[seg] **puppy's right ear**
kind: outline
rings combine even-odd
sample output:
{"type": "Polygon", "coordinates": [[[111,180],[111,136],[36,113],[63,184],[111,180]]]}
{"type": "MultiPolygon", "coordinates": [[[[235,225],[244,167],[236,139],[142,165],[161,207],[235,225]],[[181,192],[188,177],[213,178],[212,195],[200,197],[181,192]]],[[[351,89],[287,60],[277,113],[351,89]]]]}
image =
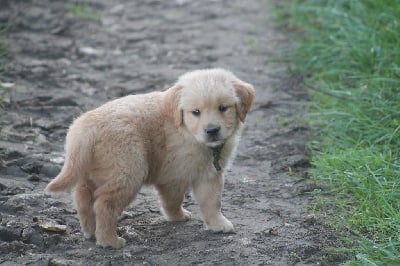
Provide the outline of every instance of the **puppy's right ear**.
{"type": "Polygon", "coordinates": [[[167,115],[171,118],[172,118],[176,127],[180,127],[183,123],[183,112],[180,107],[180,102],[182,86],[177,84],[175,84],[175,85],[167,90],[164,99],[164,110],[167,115]]]}

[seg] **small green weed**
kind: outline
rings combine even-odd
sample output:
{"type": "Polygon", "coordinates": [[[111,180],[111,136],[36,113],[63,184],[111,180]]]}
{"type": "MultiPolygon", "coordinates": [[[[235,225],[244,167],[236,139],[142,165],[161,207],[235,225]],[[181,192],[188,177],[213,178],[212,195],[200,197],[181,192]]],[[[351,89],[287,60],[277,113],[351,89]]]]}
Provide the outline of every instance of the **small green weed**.
{"type": "Polygon", "coordinates": [[[71,13],[77,16],[87,19],[91,20],[95,20],[96,21],[101,19],[100,14],[97,13],[89,3],[85,2],[76,2],[71,6],[70,11],[71,13]]]}
{"type": "Polygon", "coordinates": [[[289,259],[290,263],[294,264],[298,263],[302,261],[301,256],[300,256],[295,252],[290,252],[289,257],[289,259]]]}

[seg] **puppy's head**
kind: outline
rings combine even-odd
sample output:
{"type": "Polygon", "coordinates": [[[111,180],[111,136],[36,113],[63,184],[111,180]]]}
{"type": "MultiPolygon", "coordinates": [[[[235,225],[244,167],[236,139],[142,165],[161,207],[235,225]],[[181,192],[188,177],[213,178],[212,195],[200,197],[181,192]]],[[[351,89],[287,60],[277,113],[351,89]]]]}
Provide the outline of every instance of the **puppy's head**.
{"type": "Polygon", "coordinates": [[[165,109],[172,119],[177,127],[184,127],[195,137],[197,141],[211,147],[215,147],[221,145],[230,137],[235,134],[240,124],[244,121],[254,99],[255,91],[251,85],[240,80],[231,73],[222,69],[209,69],[190,72],[180,77],[177,83],[167,91],[165,99],[165,109]]]}

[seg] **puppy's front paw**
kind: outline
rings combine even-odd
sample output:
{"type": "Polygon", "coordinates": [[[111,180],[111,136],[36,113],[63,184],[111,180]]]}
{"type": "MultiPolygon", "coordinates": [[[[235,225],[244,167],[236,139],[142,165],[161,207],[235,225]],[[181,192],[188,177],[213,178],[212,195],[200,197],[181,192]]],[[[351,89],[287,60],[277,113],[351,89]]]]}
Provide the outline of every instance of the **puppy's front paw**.
{"type": "Polygon", "coordinates": [[[104,241],[106,240],[97,240],[96,244],[103,247],[111,247],[115,249],[119,249],[125,246],[126,242],[127,241],[123,238],[119,237],[116,238],[111,240],[104,241]]]}
{"type": "Polygon", "coordinates": [[[191,219],[191,213],[185,209],[183,208],[182,207],[182,212],[181,216],[182,220],[186,221],[191,219]]]}
{"type": "Polygon", "coordinates": [[[206,224],[206,230],[209,230],[215,232],[222,232],[226,233],[230,232],[234,232],[234,227],[232,223],[222,215],[221,215],[215,219],[211,220],[207,223],[206,224]]]}
{"type": "Polygon", "coordinates": [[[186,221],[191,219],[191,213],[185,209],[181,207],[181,208],[179,211],[175,212],[167,211],[163,208],[161,208],[161,211],[165,218],[169,221],[186,221]]]}

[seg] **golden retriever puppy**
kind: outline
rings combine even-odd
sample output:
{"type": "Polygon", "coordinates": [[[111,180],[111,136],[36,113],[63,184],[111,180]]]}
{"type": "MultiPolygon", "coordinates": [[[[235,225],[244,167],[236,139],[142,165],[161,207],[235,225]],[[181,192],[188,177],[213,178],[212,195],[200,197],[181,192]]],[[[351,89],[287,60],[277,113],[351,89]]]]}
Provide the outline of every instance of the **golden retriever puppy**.
{"type": "Polygon", "coordinates": [[[95,236],[98,245],[119,248],[124,246],[125,240],[116,234],[117,220],[122,211],[134,198],[143,185],[153,184],[159,193],[162,213],[168,221],[190,220],[191,214],[182,207],[185,192],[191,188],[200,209],[207,230],[229,232],[234,230],[232,223],[221,214],[221,198],[224,180],[223,173],[233,154],[238,141],[240,130],[253,101],[255,92],[252,86],[238,79],[231,73],[222,69],[209,69],[189,72],[180,77],[174,86],[163,92],[156,92],[140,95],[132,95],[111,101],[77,118],[70,127],[66,139],[66,154],[64,165],[59,175],[47,185],[46,191],[51,192],[63,191],[74,188],[74,199],[83,233],[88,239],[95,236]]]}

